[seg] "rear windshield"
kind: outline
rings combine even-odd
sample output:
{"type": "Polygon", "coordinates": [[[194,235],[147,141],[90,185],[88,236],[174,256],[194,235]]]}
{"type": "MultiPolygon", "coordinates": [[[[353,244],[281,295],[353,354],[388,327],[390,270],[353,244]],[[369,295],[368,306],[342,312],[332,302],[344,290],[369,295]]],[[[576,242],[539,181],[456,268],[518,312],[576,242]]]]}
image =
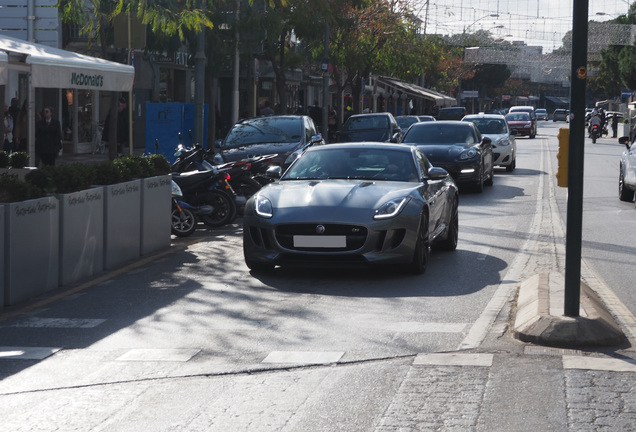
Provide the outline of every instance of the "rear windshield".
{"type": "Polygon", "coordinates": [[[300,119],[294,118],[263,117],[236,124],[231,130],[226,138],[224,145],[227,147],[237,147],[251,144],[266,143],[289,143],[299,141],[302,137],[302,125],[300,119]]]}
{"type": "Polygon", "coordinates": [[[523,112],[513,112],[515,113],[510,113],[506,115],[506,120],[509,121],[529,121],[531,116],[527,113],[523,112]]]}

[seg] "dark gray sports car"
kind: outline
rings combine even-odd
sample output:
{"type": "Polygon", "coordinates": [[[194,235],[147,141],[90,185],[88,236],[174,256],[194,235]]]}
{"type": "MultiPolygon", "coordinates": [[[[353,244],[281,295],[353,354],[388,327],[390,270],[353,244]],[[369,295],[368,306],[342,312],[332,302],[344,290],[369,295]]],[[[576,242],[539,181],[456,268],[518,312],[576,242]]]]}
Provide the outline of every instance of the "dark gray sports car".
{"type": "Polygon", "coordinates": [[[373,264],[403,264],[414,273],[424,273],[428,262],[429,247],[445,250],[455,250],[458,238],[458,192],[452,177],[443,169],[431,165],[422,151],[414,146],[367,142],[363,143],[334,144],[309,148],[295,161],[278,181],[265,187],[249,199],[244,210],[244,255],[247,266],[254,271],[270,270],[275,266],[367,266],[373,264]]]}

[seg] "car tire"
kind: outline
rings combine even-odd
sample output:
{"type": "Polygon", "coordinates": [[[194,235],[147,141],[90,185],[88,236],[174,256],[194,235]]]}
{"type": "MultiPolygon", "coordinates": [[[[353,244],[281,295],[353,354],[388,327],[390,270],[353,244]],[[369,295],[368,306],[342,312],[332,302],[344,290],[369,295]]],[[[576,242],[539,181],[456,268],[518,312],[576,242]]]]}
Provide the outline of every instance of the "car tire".
{"type": "Polygon", "coordinates": [[[456,250],[458,242],[458,202],[455,198],[451,211],[450,218],[447,231],[446,238],[438,242],[431,246],[433,250],[448,251],[452,251],[456,250]]]}
{"type": "Polygon", "coordinates": [[[621,165],[619,176],[619,197],[620,201],[628,202],[632,202],[634,199],[635,191],[628,189],[624,182],[624,176],[622,167],[621,165]]]}
{"type": "Polygon", "coordinates": [[[492,186],[494,182],[494,168],[491,164],[490,173],[488,177],[485,181],[484,184],[487,186],[492,186]]]}
{"type": "Polygon", "coordinates": [[[477,193],[482,193],[484,190],[484,182],[483,167],[484,166],[480,165],[480,170],[477,182],[474,186],[474,191],[477,193]]]}
{"type": "Polygon", "coordinates": [[[422,215],[416,241],[413,259],[408,268],[409,272],[416,275],[423,274],[426,270],[429,259],[429,247],[428,218],[426,215],[422,215]]]}
{"type": "Polygon", "coordinates": [[[515,158],[510,165],[506,166],[506,171],[509,172],[513,172],[516,167],[516,158],[515,158]]]}

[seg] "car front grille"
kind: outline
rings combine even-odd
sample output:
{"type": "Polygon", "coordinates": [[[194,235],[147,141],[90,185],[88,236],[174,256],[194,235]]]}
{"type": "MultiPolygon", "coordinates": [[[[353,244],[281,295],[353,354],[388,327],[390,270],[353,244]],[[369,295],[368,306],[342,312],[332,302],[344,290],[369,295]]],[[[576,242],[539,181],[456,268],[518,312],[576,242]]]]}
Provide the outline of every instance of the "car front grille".
{"type": "Polygon", "coordinates": [[[290,250],[303,251],[328,252],[341,251],[351,251],[359,249],[364,245],[369,231],[364,227],[355,225],[343,224],[324,224],[314,223],[312,224],[292,224],[280,225],[276,227],[275,232],[277,242],[283,247],[290,250]],[[294,236],[344,236],[346,239],[346,247],[294,247],[294,236]]]}

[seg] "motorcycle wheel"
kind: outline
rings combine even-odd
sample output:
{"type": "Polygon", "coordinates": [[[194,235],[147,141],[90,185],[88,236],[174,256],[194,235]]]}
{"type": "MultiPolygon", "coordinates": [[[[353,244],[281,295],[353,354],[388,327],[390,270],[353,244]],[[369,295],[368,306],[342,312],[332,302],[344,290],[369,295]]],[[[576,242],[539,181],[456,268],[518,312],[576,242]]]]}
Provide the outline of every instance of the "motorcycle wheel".
{"type": "Polygon", "coordinates": [[[237,211],[236,201],[227,193],[218,190],[214,190],[207,193],[204,199],[200,200],[200,204],[207,204],[213,206],[212,214],[200,215],[201,220],[207,227],[219,227],[233,222],[236,217],[237,211]]]}
{"type": "Polygon", "coordinates": [[[195,214],[190,209],[184,208],[180,211],[178,207],[173,207],[172,212],[172,216],[171,233],[179,237],[186,237],[191,235],[196,230],[197,222],[195,214]]]}

